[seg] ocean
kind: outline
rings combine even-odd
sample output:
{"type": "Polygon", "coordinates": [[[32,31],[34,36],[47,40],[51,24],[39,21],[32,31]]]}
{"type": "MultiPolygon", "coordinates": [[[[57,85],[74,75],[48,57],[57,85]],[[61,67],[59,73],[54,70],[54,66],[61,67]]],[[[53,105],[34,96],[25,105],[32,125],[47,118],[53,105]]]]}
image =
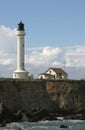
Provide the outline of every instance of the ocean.
{"type": "Polygon", "coordinates": [[[85,121],[77,120],[64,120],[62,121],[41,121],[37,122],[33,123],[35,122],[31,123],[27,122],[21,123],[22,122],[17,123],[13,122],[13,123],[6,124],[8,125],[4,127],[0,127],[0,130],[63,130],[61,129],[68,130],[85,130],[85,121]],[[67,128],[60,128],[61,125],[65,125],[70,127],[67,128]]]}

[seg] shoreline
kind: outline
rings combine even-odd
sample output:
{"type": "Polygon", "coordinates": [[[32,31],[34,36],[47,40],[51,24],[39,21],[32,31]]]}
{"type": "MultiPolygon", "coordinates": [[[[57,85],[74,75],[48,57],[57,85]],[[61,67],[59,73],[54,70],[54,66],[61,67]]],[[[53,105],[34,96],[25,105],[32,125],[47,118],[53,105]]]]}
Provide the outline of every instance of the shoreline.
{"type": "MultiPolygon", "coordinates": [[[[44,108],[35,108],[27,111],[23,109],[21,109],[13,113],[2,103],[0,105],[0,127],[2,127],[9,123],[16,122],[33,122],[44,121],[49,120],[47,121],[52,121],[56,120],[56,121],[71,120],[84,120],[85,122],[85,114],[79,114],[75,113],[77,114],[71,114],[73,115],[70,114],[64,115],[60,113],[57,113],[53,112],[55,113],[50,113],[44,108]]],[[[65,126],[60,126],[63,127],[65,126]]]]}

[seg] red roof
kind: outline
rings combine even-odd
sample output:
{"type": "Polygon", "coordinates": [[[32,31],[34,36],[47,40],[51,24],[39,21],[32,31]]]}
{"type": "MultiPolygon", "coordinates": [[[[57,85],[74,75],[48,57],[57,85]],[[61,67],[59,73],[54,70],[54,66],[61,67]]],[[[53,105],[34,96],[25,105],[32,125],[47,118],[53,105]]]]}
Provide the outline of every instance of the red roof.
{"type": "Polygon", "coordinates": [[[59,68],[49,68],[46,72],[50,69],[51,69],[55,72],[57,73],[55,74],[66,74],[67,76],[67,74],[63,69],[59,68]]]}

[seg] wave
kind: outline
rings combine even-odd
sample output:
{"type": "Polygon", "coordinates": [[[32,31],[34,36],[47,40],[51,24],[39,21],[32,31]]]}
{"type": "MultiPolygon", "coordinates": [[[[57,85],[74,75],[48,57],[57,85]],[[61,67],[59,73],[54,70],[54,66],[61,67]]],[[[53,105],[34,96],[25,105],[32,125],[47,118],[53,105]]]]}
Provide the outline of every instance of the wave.
{"type": "Polygon", "coordinates": [[[68,120],[68,121],[76,123],[79,122],[85,122],[84,120],[68,120]]]}
{"type": "Polygon", "coordinates": [[[79,127],[81,129],[79,130],[84,130],[85,128],[85,121],[79,120],[65,120],[61,121],[46,121],[32,122],[33,123],[29,122],[22,122],[14,123],[16,122],[7,124],[7,126],[5,127],[1,127],[0,130],[61,130],[60,126],[63,125],[70,126],[68,127],[72,130],[78,130],[79,127]]]}

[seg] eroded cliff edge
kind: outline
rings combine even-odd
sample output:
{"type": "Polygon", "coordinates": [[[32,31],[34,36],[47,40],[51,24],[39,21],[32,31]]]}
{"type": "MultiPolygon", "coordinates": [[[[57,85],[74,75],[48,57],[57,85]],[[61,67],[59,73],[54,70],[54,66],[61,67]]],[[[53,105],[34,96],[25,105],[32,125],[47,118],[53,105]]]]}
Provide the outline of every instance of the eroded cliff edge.
{"type": "Polygon", "coordinates": [[[85,80],[66,80],[68,81],[62,80],[57,80],[59,81],[51,80],[39,80],[25,81],[9,79],[5,80],[6,79],[1,79],[0,82],[0,102],[3,102],[6,106],[8,108],[12,111],[16,111],[19,109],[23,108],[27,110],[30,109],[38,107],[45,108],[49,111],[72,111],[70,112],[74,111],[79,112],[85,111],[85,80]]]}

